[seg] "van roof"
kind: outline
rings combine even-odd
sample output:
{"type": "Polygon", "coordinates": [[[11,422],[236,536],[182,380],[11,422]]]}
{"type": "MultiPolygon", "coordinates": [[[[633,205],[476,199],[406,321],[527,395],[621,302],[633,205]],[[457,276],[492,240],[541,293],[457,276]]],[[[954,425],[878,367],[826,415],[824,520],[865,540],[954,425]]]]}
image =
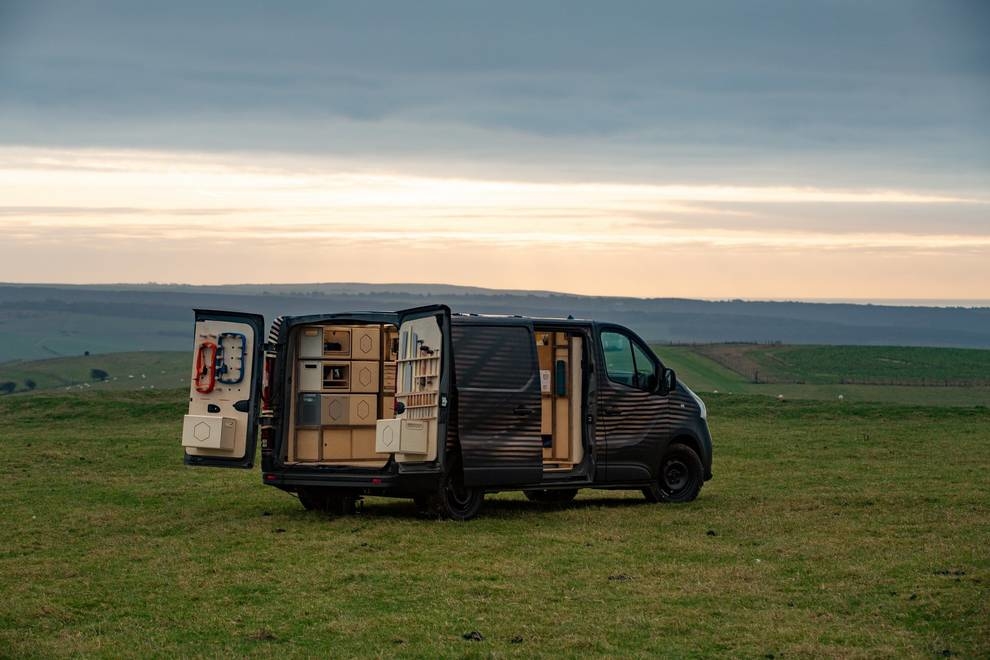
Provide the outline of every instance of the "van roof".
{"type": "Polygon", "coordinates": [[[573,317],[562,318],[558,317],[533,317],[521,315],[493,314],[484,314],[460,312],[452,312],[452,320],[455,322],[481,322],[500,321],[509,323],[522,320],[529,321],[536,323],[546,323],[556,325],[562,325],[587,326],[591,324],[592,320],[580,319],[576,319],[573,317]]]}

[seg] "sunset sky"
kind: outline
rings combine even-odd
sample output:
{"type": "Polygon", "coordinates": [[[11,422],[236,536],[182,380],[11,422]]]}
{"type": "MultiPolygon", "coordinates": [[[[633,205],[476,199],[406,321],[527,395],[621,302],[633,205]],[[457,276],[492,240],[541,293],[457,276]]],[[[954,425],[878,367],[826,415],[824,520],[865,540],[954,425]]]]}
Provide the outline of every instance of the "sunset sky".
{"type": "Polygon", "coordinates": [[[611,295],[814,299],[990,299],[990,3],[978,2],[604,2],[210,3],[0,2],[0,282],[431,282],[611,295]]]}

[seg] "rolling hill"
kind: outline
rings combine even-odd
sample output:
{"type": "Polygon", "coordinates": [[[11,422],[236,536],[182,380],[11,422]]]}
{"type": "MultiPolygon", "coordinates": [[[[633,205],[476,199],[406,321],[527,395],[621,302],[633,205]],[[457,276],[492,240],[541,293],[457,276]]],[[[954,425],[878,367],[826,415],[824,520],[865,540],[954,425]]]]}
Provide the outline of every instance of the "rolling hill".
{"type": "Polygon", "coordinates": [[[990,348],[990,308],[949,308],[788,302],[712,301],[661,298],[649,299],[584,296],[537,291],[505,291],[445,285],[399,284],[342,284],[202,286],[164,285],[85,286],[0,284],[0,361],[139,350],[187,350],[194,307],[258,312],[270,320],[275,316],[353,310],[393,310],[436,302],[447,304],[456,311],[497,314],[589,318],[612,321],[629,326],[645,338],[658,343],[727,342],[936,346],[990,348]]]}

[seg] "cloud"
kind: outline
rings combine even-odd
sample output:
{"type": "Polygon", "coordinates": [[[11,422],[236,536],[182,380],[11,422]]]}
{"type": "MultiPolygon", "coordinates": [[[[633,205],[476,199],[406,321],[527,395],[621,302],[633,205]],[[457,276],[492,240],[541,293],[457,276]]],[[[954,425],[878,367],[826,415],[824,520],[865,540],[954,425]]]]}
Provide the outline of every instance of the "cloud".
{"type": "Polygon", "coordinates": [[[735,182],[985,189],[990,168],[990,138],[982,126],[990,109],[989,44],[983,37],[988,12],[977,3],[934,4],[921,2],[732,4],[629,2],[608,6],[588,2],[462,3],[455,2],[281,5],[172,2],[159,5],[120,3],[26,3],[19,5],[19,28],[0,49],[0,135],[9,143],[212,150],[260,150],[326,154],[429,172],[470,170],[489,179],[515,173],[559,179],[712,181],[729,179],[735,182]]]}

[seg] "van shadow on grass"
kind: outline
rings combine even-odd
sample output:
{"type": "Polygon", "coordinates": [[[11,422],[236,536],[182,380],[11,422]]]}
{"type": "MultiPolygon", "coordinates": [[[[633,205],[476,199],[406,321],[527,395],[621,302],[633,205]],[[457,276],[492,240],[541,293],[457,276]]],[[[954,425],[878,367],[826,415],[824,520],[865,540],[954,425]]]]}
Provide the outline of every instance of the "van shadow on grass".
{"type": "MultiPolygon", "coordinates": [[[[539,517],[545,514],[593,509],[624,509],[638,507],[658,506],[640,498],[605,494],[598,496],[577,499],[566,503],[540,503],[522,499],[508,499],[491,496],[487,497],[479,514],[479,520],[488,517],[539,517]]],[[[370,519],[436,520],[436,517],[420,514],[412,500],[400,498],[393,499],[372,497],[358,502],[356,513],[350,514],[329,514],[318,511],[307,511],[294,499],[286,504],[290,514],[301,516],[327,517],[332,519],[348,517],[370,519]]]]}

